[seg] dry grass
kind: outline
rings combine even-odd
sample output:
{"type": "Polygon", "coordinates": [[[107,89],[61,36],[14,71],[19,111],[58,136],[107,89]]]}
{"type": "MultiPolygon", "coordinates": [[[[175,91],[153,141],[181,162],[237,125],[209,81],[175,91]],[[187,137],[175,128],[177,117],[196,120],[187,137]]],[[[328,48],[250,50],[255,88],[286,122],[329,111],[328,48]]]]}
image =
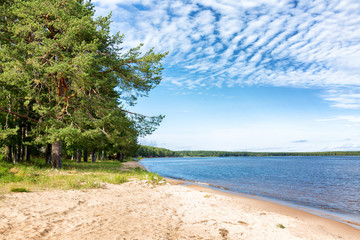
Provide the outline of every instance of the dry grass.
{"type": "Polygon", "coordinates": [[[103,187],[105,183],[120,184],[133,180],[146,180],[154,184],[158,184],[163,182],[162,178],[156,174],[151,173],[143,170],[138,167],[130,169],[128,168],[122,168],[122,164],[117,161],[108,161],[92,163],[80,163],[72,162],[68,160],[64,160],[63,167],[61,170],[53,169],[46,165],[41,163],[42,159],[37,159],[33,164],[19,164],[15,165],[7,163],[0,162],[0,194],[11,192],[14,189],[25,189],[28,191],[35,191],[51,189],[82,189],[99,188],[103,187]]]}

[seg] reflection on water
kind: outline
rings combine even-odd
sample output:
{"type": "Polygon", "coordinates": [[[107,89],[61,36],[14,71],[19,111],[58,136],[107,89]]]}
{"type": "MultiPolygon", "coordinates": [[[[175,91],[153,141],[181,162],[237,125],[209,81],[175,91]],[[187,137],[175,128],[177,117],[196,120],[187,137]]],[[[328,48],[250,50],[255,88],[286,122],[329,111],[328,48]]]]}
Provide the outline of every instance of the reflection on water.
{"type": "Polygon", "coordinates": [[[332,215],[338,215],[346,221],[351,221],[360,224],[360,156],[339,156],[305,157],[301,157],[237,157],[215,158],[161,158],[145,159],[141,163],[150,170],[163,176],[190,180],[200,182],[205,182],[235,192],[249,194],[288,202],[317,209],[325,210],[332,215]]]}

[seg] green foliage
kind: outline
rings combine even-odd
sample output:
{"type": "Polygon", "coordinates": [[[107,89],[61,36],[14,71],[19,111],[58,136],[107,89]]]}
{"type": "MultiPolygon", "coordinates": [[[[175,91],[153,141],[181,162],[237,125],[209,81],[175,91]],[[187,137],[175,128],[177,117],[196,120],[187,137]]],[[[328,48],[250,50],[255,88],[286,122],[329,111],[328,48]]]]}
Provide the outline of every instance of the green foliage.
{"type": "Polygon", "coordinates": [[[353,156],[360,155],[360,152],[356,151],[345,151],[323,152],[238,152],[216,151],[173,151],[168,149],[141,145],[136,152],[136,156],[145,158],[152,157],[244,157],[267,156],[353,156]]]}
{"type": "Polygon", "coordinates": [[[11,192],[30,192],[25,188],[13,188],[12,187],[11,192]]]}
{"type": "Polygon", "coordinates": [[[162,71],[161,61],[168,53],[155,53],[153,49],[142,54],[141,45],[125,52],[121,46],[124,37],[121,33],[110,34],[110,16],[94,18],[94,7],[90,1],[54,0],[50,1],[36,0],[15,0],[0,3],[0,28],[2,32],[0,36],[0,111],[0,125],[0,145],[11,146],[18,156],[22,157],[23,146],[31,145],[35,147],[60,141],[66,151],[73,152],[79,149],[88,149],[92,151],[105,150],[110,153],[121,153],[131,156],[137,149],[137,138],[152,133],[162,120],[164,116],[147,117],[140,114],[131,113],[123,108],[124,104],[135,105],[138,97],[147,96],[150,90],[160,84],[162,71]]]}
{"type": "Polygon", "coordinates": [[[5,167],[1,166],[0,167],[0,177],[6,176],[8,173],[8,171],[9,169],[5,167]]]}
{"type": "Polygon", "coordinates": [[[16,127],[14,128],[7,128],[1,131],[0,132],[0,142],[2,143],[7,142],[5,141],[13,136],[16,136],[19,129],[20,128],[16,127]]]}
{"type": "Polygon", "coordinates": [[[355,156],[360,155],[360,151],[345,151],[323,152],[239,152],[217,151],[173,151],[168,149],[141,145],[136,152],[136,156],[145,158],[152,157],[244,157],[267,156],[355,156]]]}
{"type": "Polygon", "coordinates": [[[151,146],[147,146],[141,145],[137,151],[136,154],[138,157],[177,157],[181,156],[180,154],[174,151],[163,148],[160,148],[151,146]]]}
{"type": "Polygon", "coordinates": [[[348,151],[326,152],[236,152],[216,151],[176,151],[175,153],[182,157],[243,157],[266,156],[351,156],[360,155],[360,152],[356,151],[348,151]]]}

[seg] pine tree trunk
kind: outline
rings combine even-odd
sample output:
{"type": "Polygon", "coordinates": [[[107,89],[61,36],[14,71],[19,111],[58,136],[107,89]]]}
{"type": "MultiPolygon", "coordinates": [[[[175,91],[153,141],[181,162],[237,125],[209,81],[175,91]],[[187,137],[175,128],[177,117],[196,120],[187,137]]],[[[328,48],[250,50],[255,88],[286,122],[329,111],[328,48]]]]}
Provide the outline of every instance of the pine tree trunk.
{"type": "MultiPolygon", "coordinates": [[[[30,146],[28,145],[24,145],[24,150],[25,162],[30,162],[30,146]]],[[[24,129],[24,137],[23,141],[26,142],[28,141],[28,133],[30,130],[30,125],[31,124],[27,123],[25,128],[24,129]]]]}
{"type": "Polygon", "coordinates": [[[78,149],[76,155],[76,159],[77,163],[81,163],[82,154],[82,150],[80,149],[78,149]]]}
{"type": "Polygon", "coordinates": [[[23,130],[22,126],[19,126],[18,134],[19,138],[18,140],[17,151],[16,150],[17,154],[16,161],[19,162],[21,161],[22,151],[22,143],[21,145],[23,137],[22,131],[23,133],[22,128],[23,130]]]}
{"type": "Polygon", "coordinates": [[[14,165],[16,162],[16,154],[17,156],[16,151],[16,145],[15,145],[13,146],[12,147],[12,152],[11,150],[12,154],[12,161],[14,165]]]}
{"type": "MultiPolygon", "coordinates": [[[[27,141],[30,140],[29,137],[29,135],[31,132],[32,127],[30,122],[28,120],[26,130],[26,135],[27,141]]],[[[30,162],[31,160],[31,147],[29,146],[27,146],[26,158],[26,162],[30,162]]],[[[31,107],[32,109],[31,105],[28,105],[28,109],[29,113],[28,115],[30,115],[31,107]]]]}
{"type": "Polygon", "coordinates": [[[12,150],[11,146],[7,145],[6,146],[6,158],[7,162],[12,162],[13,158],[12,157],[12,150]]]}
{"type": "Polygon", "coordinates": [[[29,163],[31,159],[30,150],[30,146],[26,145],[25,148],[25,159],[26,157],[25,161],[28,163],[29,163]]]}
{"type": "Polygon", "coordinates": [[[91,157],[92,163],[96,162],[96,151],[92,151],[91,157]]]}
{"type": "Polygon", "coordinates": [[[18,143],[16,149],[16,162],[20,162],[23,161],[23,144],[22,144],[24,139],[23,128],[24,130],[23,126],[20,125],[19,127],[18,134],[18,143]]]}
{"type": "Polygon", "coordinates": [[[122,153],[117,153],[116,159],[121,162],[124,160],[124,154],[122,153]]]}
{"type": "Polygon", "coordinates": [[[26,160],[24,159],[25,153],[25,144],[24,146],[26,131],[26,127],[22,127],[22,131],[21,144],[21,151],[20,155],[21,161],[22,161],[26,160]]]}
{"type": "Polygon", "coordinates": [[[56,168],[58,169],[62,168],[62,145],[61,141],[56,141],[52,144],[51,153],[51,162],[52,168],[56,168]]]}
{"type": "Polygon", "coordinates": [[[14,155],[13,160],[13,164],[17,164],[19,159],[18,149],[18,145],[15,145],[13,148],[13,157],[14,155]]]}
{"type": "Polygon", "coordinates": [[[88,162],[88,152],[86,148],[84,151],[84,162],[88,162]]]}
{"type": "Polygon", "coordinates": [[[50,166],[51,162],[51,152],[52,146],[51,144],[47,144],[46,146],[45,155],[45,160],[46,164],[49,164],[50,166]]]}
{"type": "Polygon", "coordinates": [[[17,154],[16,158],[16,162],[20,162],[21,161],[22,147],[20,143],[19,143],[17,147],[16,156],[17,154]]]}

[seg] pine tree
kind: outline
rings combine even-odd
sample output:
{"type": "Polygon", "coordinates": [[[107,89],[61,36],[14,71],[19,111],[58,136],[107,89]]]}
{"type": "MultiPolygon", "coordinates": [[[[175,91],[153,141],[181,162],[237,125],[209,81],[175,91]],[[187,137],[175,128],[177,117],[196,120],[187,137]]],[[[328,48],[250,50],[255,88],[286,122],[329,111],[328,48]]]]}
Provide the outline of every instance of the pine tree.
{"type": "MultiPolygon", "coordinates": [[[[155,54],[153,49],[142,55],[140,51],[140,46],[125,52],[120,48],[124,37],[119,33],[110,35],[110,16],[94,19],[94,7],[90,2],[67,0],[15,0],[0,4],[2,16],[0,20],[1,27],[0,48],[0,84],[1,92],[0,99],[3,115],[10,115],[35,124],[32,131],[37,143],[52,144],[51,164],[55,168],[62,168],[62,148],[75,146],[79,138],[87,140],[86,146],[95,140],[102,142],[104,147],[119,148],[132,138],[132,144],[139,134],[151,133],[161,120],[162,116],[147,119],[138,114],[130,117],[122,107],[125,100],[133,105],[138,97],[144,96],[161,81],[162,68],[160,61],[167,54],[155,54]],[[11,98],[12,104],[6,104],[7,98],[11,98]],[[123,125],[124,121],[130,124],[123,125]]],[[[22,126],[15,123],[15,128],[22,126]]]]}

